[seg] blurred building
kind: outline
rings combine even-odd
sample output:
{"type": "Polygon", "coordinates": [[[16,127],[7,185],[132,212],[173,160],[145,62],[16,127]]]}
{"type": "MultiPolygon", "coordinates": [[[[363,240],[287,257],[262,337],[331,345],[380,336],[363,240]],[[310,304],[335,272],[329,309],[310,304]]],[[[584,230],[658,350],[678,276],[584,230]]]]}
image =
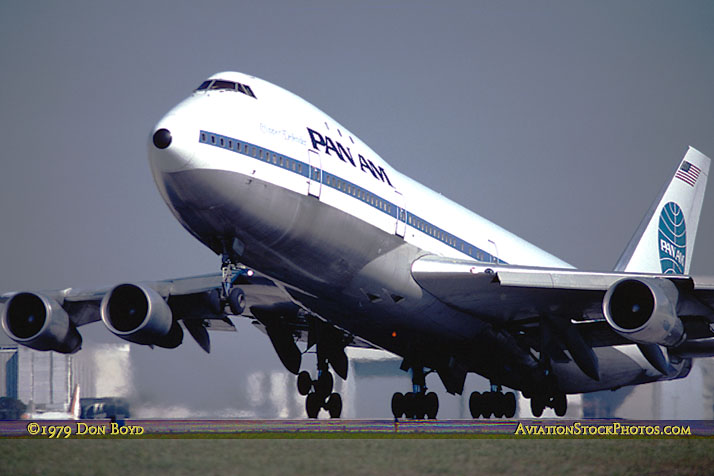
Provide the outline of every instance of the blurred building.
{"type": "Polygon", "coordinates": [[[74,354],[61,354],[53,352],[42,352],[16,345],[0,345],[0,395],[18,399],[27,405],[30,412],[41,411],[63,412],[68,410],[70,399],[75,385],[79,384],[81,397],[117,397],[126,396],[131,387],[130,344],[102,344],[92,345],[74,354]]]}

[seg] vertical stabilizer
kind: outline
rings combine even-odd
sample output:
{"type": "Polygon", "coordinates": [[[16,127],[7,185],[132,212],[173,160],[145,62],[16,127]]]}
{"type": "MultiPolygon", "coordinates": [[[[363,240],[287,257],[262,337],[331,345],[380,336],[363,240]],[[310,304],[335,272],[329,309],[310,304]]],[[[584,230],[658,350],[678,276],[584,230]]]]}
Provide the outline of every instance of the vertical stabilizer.
{"type": "Polygon", "coordinates": [[[690,146],[668,185],[653,204],[617,263],[614,271],[674,274],[689,274],[693,249],[709,171],[710,159],[690,146]]]}

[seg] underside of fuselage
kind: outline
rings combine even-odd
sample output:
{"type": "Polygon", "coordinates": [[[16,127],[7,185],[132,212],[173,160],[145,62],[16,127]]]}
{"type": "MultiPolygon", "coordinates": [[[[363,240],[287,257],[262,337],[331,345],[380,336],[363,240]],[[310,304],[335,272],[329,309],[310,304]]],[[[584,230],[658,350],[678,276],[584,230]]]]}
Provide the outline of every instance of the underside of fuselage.
{"type": "MultiPolygon", "coordinates": [[[[460,394],[466,372],[476,372],[497,384],[517,389],[543,385],[537,358],[524,349],[509,335],[485,321],[447,306],[419,287],[409,271],[414,260],[428,253],[347,213],[321,202],[318,197],[297,193],[274,184],[232,171],[194,168],[162,175],[168,204],[183,226],[205,245],[220,255],[224,243],[237,239],[240,244],[240,262],[290,286],[293,298],[305,308],[329,323],[402,357],[408,362],[436,370],[449,391],[460,394]]],[[[556,364],[552,370],[563,392],[577,393],[657,380],[642,370],[642,364],[624,351],[606,348],[595,350],[600,357],[602,380],[595,381],[585,375],[573,362],[556,364]]]]}

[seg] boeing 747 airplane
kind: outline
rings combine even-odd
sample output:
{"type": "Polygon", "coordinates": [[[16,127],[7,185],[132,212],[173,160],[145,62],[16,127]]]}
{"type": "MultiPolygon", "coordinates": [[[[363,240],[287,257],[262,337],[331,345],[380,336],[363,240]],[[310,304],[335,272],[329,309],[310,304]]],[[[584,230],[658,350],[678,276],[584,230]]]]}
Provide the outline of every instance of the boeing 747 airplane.
{"type": "Polygon", "coordinates": [[[149,164],[159,192],[182,227],[221,257],[221,273],[155,282],[128,283],[97,290],[22,291],[3,295],[2,327],[13,340],[32,349],[70,353],[81,349],[80,326],[101,319],[111,332],[133,343],[173,348],[181,344],[185,329],[207,353],[210,349],[209,330],[234,330],[232,319],[243,315],[264,331],[285,367],[297,376],[297,390],[306,397],[306,414],[314,419],[324,408],[332,418],[341,416],[342,397],[333,391],[334,375],[347,379],[347,346],[385,349],[403,358],[402,369],[410,373],[414,387],[393,395],[391,406],[395,418],[437,418],[438,395],[427,391],[425,376],[435,371],[449,394],[462,394],[468,372],[488,378],[492,390],[470,395],[472,417],[514,417],[516,396],[503,387],[521,391],[537,417],[549,406],[561,417],[566,411],[566,395],[686,377],[695,358],[714,356],[714,280],[694,279],[688,275],[711,160],[690,147],[659,197],[655,200],[612,272],[583,272],[399,173],[350,131],[312,105],[276,85],[242,73],[226,72],[212,76],[157,122],[149,135],[149,164]],[[303,353],[315,350],[318,364],[312,373],[301,367],[303,353]]]}

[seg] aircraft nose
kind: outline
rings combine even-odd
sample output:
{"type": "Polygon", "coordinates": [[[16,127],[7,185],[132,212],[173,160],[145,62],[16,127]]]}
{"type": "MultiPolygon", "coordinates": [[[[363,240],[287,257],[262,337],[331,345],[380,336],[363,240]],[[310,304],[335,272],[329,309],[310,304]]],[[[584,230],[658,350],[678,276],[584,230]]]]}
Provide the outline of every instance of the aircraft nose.
{"type": "Polygon", "coordinates": [[[166,149],[170,145],[172,141],[172,137],[170,131],[164,128],[161,128],[156,131],[153,136],[153,144],[159,149],[166,149]]]}
{"type": "Polygon", "coordinates": [[[189,124],[184,121],[178,120],[176,116],[166,116],[153,129],[148,142],[148,149],[149,161],[157,179],[161,173],[171,173],[191,167],[191,162],[194,154],[193,145],[189,139],[198,135],[189,124]]]}

